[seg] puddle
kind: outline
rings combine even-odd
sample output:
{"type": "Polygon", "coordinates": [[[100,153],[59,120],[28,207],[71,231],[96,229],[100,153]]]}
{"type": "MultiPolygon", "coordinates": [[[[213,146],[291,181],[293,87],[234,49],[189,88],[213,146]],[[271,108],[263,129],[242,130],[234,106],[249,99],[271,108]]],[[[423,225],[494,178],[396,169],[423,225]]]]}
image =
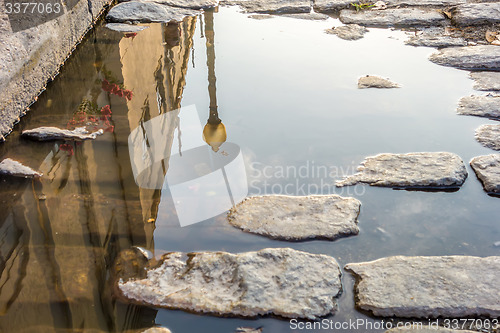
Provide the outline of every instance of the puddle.
{"type": "MultiPolygon", "coordinates": [[[[62,330],[72,328],[120,332],[160,324],[175,332],[232,332],[239,326],[264,327],[264,332],[299,332],[286,320],[275,318],[244,319],[215,317],[123,304],[112,297],[111,264],[120,250],[139,245],[159,255],[167,251],[223,250],[233,252],[256,250],[267,247],[287,247],[334,256],[341,265],[393,255],[499,255],[500,248],[493,245],[500,237],[498,198],[487,196],[469,166],[469,179],[457,193],[402,191],[364,186],[335,189],[333,177],[351,173],[366,156],[383,152],[446,151],[458,154],[466,163],[474,156],[492,153],[474,140],[474,129],[490,120],[455,115],[457,100],[473,91],[467,72],[435,65],[426,59],[433,49],[405,46],[405,32],[371,28],[361,41],[344,41],[323,31],[339,24],[338,20],[312,21],[281,17],[264,20],[252,19],[233,8],[220,8],[218,12],[187,19],[179,25],[153,24],[137,34],[123,35],[98,25],[68,61],[60,74],[0,148],[0,158],[11,157],[46,173],[42,182],[0,180],[0,265],[0,331],[10,332],[62,330]],[[224,214],[182,228],[176,215],[175,193],[163,184],[169,156],[187,151],[189,134],[204,144],[203,135],[221,155],[226,141],[238,146],[244,159],[249,195],[269,193],[295,195],[335,193],[358,198],[362,203],[359,235],[334,241],[281,242],[245,233],[224,223],[224,214]],[[168,115],[163,137],[159,138],[164,158],[159,165],[159,186],[137,187],[129,151],[129,136],[147,122],[168,115]],[[59,142],[34,143],[20,139],[20,131],[40,126],[74,126],[81,118],[106,131],[102,137],[79,144],[59,142]],[[357,89],[357,78],[367,74],[384,76],[403,86],[392,90],[357,89]],[[177,109],[194,105],[200,122],[198,132],[188,134],[190,121],[177,109]],[[75,112],[84,99],[91,102],[96,119],[75,112]],[[104,117],[100,110],[108,104],[113,114],[104,117]],[[204,132],[208,118],[217,132],[204,132]],[[122,85],[113,91],[112,83],[122,85]]],[[[354,309],[353,278],[347,272],[343,275],[344,290],[337,314],[327,319],[339,322],[362,319],[367,323],[376,324],[382,321],[354,309]]],[[[362,326],[362,332],[383,332],[375,328],[362,326]]],[[[349,328],[340,331],[355,332],[349,328]]]]}

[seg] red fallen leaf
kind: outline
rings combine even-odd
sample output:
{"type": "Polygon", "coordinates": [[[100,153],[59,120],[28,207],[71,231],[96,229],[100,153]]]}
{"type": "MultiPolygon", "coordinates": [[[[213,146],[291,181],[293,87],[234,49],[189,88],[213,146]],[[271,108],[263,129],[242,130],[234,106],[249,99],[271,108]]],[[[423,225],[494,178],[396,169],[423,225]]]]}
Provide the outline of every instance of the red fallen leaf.
{"type": "Polygon", "coordinates": [[[136,33],[126,33],[125,36],[125,38],[132,38],[136,36],[138,34],[136,33]]]}
{"type": "Polygon", "coordinates": [[[89,116],[88,120],[91,122],[96,122],[99,120],[94,116],[89,116]]]}
{"type": "Polygon", "coordinates": [[[124,96],[124,94],[123,90],[118,90],[116,93],[117,96],[122,97],[124,96]]]}
{"type": "Polygon", "coordinates": [[[112,88],[111,84],[105,79],[102,82],[102,89],[107,92],[110,92],[112,88]]]}
{"type": "Polygon", "coordinates": [[[59,146],[59,150],[64,151],[66,151],[70,157],[71,156],[72,156],[74,152],[73,150],[73,146],[69,144],[62,144],[59,146]]]}
{"type": "Polygon", "coordinates": [[[127,99],[128,100],[130,101],[131,100],[133,96],[133,92],[130,90],[124,90],[124,94],[127,99]]]}
{"type": "Polygon", "coordinates": [[[114,125],[111,125],[109,126],[104,129],[104,132],[114,132],[114,125]]]}
{"type": "Polygon", "coordinates": [[[105,105],[107,106],[102,107],[100,113],[104,116],[108,116],[112,114],[111,110],[110,105],[105,105]]]}
{"type": "Polygon", "coordinates": [[[111,92],[111,93],[116,95],[120,90],[120,87],[116,84],[112,84],[112,88],[110,92],[111,92]]]}

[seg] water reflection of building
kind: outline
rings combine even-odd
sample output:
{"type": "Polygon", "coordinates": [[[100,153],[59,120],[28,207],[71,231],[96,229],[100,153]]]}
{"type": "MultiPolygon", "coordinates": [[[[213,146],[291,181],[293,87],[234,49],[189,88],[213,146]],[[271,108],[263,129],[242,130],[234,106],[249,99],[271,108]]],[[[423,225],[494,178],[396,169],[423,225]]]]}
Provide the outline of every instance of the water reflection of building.
{"type": "MultiPolygon", "coordinates": [[[[151,182],[157,182],[162,184],[169,165],[169,157],[172,153],[175,132],[180,122],[178,111],[181,105],[182,95],[186,80],[186,76],[196,23],[196,17],[188,17],[183,22],[158,25],[154,25],[143,31],[134,40],[124,39],[120,42],[120,53],[124,86],[134,91],[134,98],[127,103],[129,126],[131,131],[158,116],[165,115],[162,126],[165,135],[160,138],[161,142],[152,142],[155,138],[147,138],[147,144],[163,150],[159,155],[167,157],[160,163],[153,164],[148,177],[160,177],[156,180],[151,178],[151,182]],[[136,50],[141,50],[141,52],[130,52],[131,49],[136,50]]],[[[153,250],[153,233],[159,204],[161,196],[161,186],[154,189],[140,188],[140,199],[147,237],[147,247],[153,250]]]]}
{"type": "MultiPolygon", "coordinates": [[[[69,117],[68,110],[73,110],[83,96],[101,104],[110,104],[113,111],[114,132],[105,134],[96,141],[75,145],[73,156],[59,149],[54,144],[40,144],[30,157],[35,161],[44,161],[40,167],[47,176],[40,182],[24,182],[8,188],[2,184],[1,192],[6,192],[0,216],[0,332],[50,332],[73,328],[83,330],[118,331],[147,326],[153,322],[156,311],[129,304],[122,304],[113,297],[109,279],[111,264],[118,252],[136,245],[152,248],[152,224],[146,222],[151,218],[155,218],[161,190],[139,189],[134,182],[126,143],[129,133],[144,122],[161,114],[169,114],[170,118],[168,133],[173,133],[179,115],[172,111],[180,107],[195,26],[196,18],[190,18],[177,25],[152,25],[133,38],[122,38],[118,44],[114,42],[115,33],[105,31],[97,37],[96,45],[90,40],[81,45],[79,52],[75,54],[61,75],[46,94],[56,102],[57,110],[38,114],[34,111],[29,127],[43,125],[48,114],[47,123],[64,126],[69,117]],[[135,94],[130,101],[103,92],[95,81],[101,79],[104,67],[135,94]]],[[[169,153],[174,139],[167,135],[162,143],[169,153]]],[[[168,158],[162,166],[168,168],[168,158]]]]}

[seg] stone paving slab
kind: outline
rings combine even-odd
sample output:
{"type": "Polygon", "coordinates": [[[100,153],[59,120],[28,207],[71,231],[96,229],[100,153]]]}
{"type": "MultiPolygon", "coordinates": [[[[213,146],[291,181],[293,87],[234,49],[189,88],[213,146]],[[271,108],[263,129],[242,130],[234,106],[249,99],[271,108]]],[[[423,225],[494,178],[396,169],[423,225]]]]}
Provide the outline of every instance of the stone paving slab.
{"type": "Polygon", "coordinates": [[[303,240],[319,238],[332,240],[340,237],[358,234],[357,218],[359,214],[361,203],[355,198],[344,198],[337,195],[303,196],[304,197],[271,195],[269,196],[258,196],[248,198],[231,210],[228,215],[228,220],[230,224],[245,231],[266,236],[272,238],[284,240],[303,240]]]}
{"type": "Polygon", "coordinates": [[[313,319],[333,313],[336,309],[336,298],[341,292],[340,268],[334,258],[324,255],[312,254],[287,248],[276,248],[236,254],[224,252],[202,252],[188,253],[174,252],[164,255],[160,263],[147,271],[147,278],[118,282],[118,287],[124,297],[131,301],[150,306],[170,308],[226,316],[239,316],[252,317],[271,314],[289,318],[300,318],[313,319]]]}
{"type": "Polygon", "coordinates": [[[486,125],[482,125],[475,130],[475,136],[476,140],[484,146],[491,149],[495,150],[500,151],[500,125],[494,125],[488,124],[486,125]]]}
{"type": "Polygon", "coordinates": [[[479,45],[475,46],[455,47],[441,49],[437,52],[432,54],[429,58],[430,61],[440,65],[454,67],[464,69],[479,69],[500,70],[500,47],[493,45],[479,45]]]}
{"type": "Polygon", "coordinates": [[[154,22],[162,22],[167,23],[171,21],[182,21],[185,17],[199,15],[201,11],[191,9],[187,9],[169,6],[147,1],[130,1],[121,3],[111,8],[106,17],[107,20],[114,23],[135,22],[145,23],[154,22]]]}
{"type": "Polygon", "coordinates": [[[232,5],[236,5],[242,7],[246,12],[261,13],[277,14],[294,13],[309,13],[311,9],[311,2],[308,0],[222,0],[218,4],[228,6],[232,5]]]}
{"type": "Polygon", "coordinates": [[[483,71],[485,72],[472,72],[469,77],[474,80],[474,84],[473,88],[476,90],[485,91],[500,91],[500,72],[489,72],[483,71]]]}
{"type": "Polygon", "coordinates": [[[346,264],[345,269],[355,273],[358,281],[356,289],[356,305],[363,310],[371,311],[376,316],[424,318],[465,318],[471,316],[482,316],[495,318],[500,316],[500,285],[497,280],[500,272],[500,256],[494,256],[485,258],[466,256],[407,257],[403,256],[395,256],[368,262],[346,264]]]}
{"type": "Polygon", "coordinates": [[[457,6],[452,12],[452,19],[453,23],[459,26],[469,26],[480,25],[495,24],[500,23],[500,3],[494,1],[486,3],[471,3],[457,6]]]}
{"type": "Polygon", "coordinates": [[[457,113],[461,115],[468,115],[491,118],[491,119],[500,120],[500,96],[479,96],[473,95],[471,96],[463,97],[459,102],[457,110],[457,113]]]}
{"type": "Polygon", "coordinates": [[[342,10],[340,13],[340,21],[345,24],[357,24],[365,26],[382,27],[389,27],[393,26],[400,27],[431,26],[438,26],[446,24],[447,21],[443,14],[434,9],[422,8],[393,8],[395,9],[377,10],[364,10],[360,11],[350,10],[342,10]]]}
{"type": "Polygon", "coordinates": [[[335,184],[339,187],[354,185],[360,183],[365,183],[373,186],[377,186],[410,189],[437,189],[456,188],[461,186],[464,182],[467,176],[467,172],[464,164],[461,158],[455,154],[446,152],[424,152],[420,153],[396,154],[389,153],[368,157],[363,161],[356,174],[349,176],[335,184]]]}
{"type": "Polygon", "coordinates": [[[500,194],[500,154],[493,154],[489,155],[475,157],[471,160],[470,164],[479,179],[483,185],[484,190],[489,193],[500,194]]]}

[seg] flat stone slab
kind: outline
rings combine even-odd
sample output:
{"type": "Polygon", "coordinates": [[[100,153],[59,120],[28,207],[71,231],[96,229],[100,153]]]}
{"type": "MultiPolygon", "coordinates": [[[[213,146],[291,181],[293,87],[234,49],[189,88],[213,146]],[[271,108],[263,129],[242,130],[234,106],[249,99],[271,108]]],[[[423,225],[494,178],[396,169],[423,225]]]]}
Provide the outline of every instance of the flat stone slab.
{"type": "Polygon", "coordinates": [[[385,333],[477,333],[477,331],[461,330],[448,329],[448,328],[432,326],[426,325],[421,326],[423,327],[411,328],[393,328],[386,331],[385,333]]]}
{"type": "Polygon", "coordinates": [[[451,36],[445,34],[445,29],[433,27],[425,29],[417,33],[417,35],[412,36],[404,43],[412,46],[423,47],[449,47],[466,46],[467,42],[464,38],[451,36]]]}
{"type": "Polygon", "coordinates": [[[284,240],[303,240],[319,238],[332,240],[340,237],[358,234],[357,218],[359,214],[361,203],[355,198],[345,198],[335,195],[305,196],[301,197],[273,195],[252,197],[248,198],[229,211],[228,220],[230,224],[245,231],[266,236],[272,238],[284,240]]]}
{"type": "Polygon", "coordinates": [[[345,24],[357,24],[365,26],[384,27],[396,26],[399,27],[432,26],[438,26],[446,24],[446,19],[443,14],[433,9],[409,8],[392,8],[394,9],[378,10],[363,10],[359,11],[351,10],[342,10],[340,13],[340,21],[345,24]]]}
{"type": "Polygon", "coordinates": [[[376,260],[371,262],[351,263],[346,265],[345,269],[354,273],[358,280],[356,291],[356,305],[363,310],[371,311],[375,316],[425,318],[465,318],[471,316],[483,316],[495,318],[500,316],[500,285],[497,280],[500,270],[500,256],[483,258],[467,256],[458,256],[414,257],[396,256],[376,260]]]}
{"type": "Polygon", "coordinates": [[[493,125],[487,124],[489,125],[482,125],[475,130],[475,136],[476,140],[484,146],[491,149],[495,150],[500,151],[500,125],[493,125]]]}
{"type": "Polygon", "coordinates": [[[500,72],[472,72],[469,77],[474,80],[474,84],[473,88],[476,90],[485,91],[500,91],[500,72]]]}
{"type": "Polygon", "coordinates": [[[95,132],[90,133],[83,127],[79,127],[73,130],[62,129],[54,127],[41,127],[30,130],[26,130],[22,132],[22,136],[31,139],[40,141],[59,140],[82,140],[95,139],[99,135],[103,134],[103,130],[101,129],[95,132]]]}
{"type": "Polygon", "coordinates": [[[347,40],[357,40],[363,38],[365,33],[369,31],[366,27],[358,25],[359,24],[349,24],[347,25],[339,26],[332,29],[329,29],[325,30],[326,33],[335,35],[342,39],[347,40]]]}
{"type": "Polygon", "coordinates": [[[382,77],[371,75],[367,75],[358,79],[358,88],[360,89],[373,88],[387,88],[385,89],[394,88],[400,88],[400,85],[388,79],[382,77]]]}
{"type": "Polygon", "coordinates": [[[472,168],[483,185],[485,191],[489,193],[500,194],[500,154],[492,154],[488,155],[475,157],[471,160],[470,164],[472,168]]]}
{"type": "Polygon", "coordinates": [[[236,5],[242,7],[246,12],[261,13],[277,14],[284,13],[309,13],[311,8],[311,2],[308,0],[224,0],[219,2],[220,5],[236,5]]]}
{"type": "MultiPolygon", "coordinates": [[[[438,7],[445,7],[454,5],[465,4],[467,0],[389,0],[385,1],[386,5],[391,7],[402,6],[415,6],[438,7]]],[[[343,9],[347,9],[352,8],[351,3],[357,3],[356,1],[338,0],[314,0],[314,4],[313,7],[315,11],[320,12],[335,12],[339,11],[343,9]]]]}
{"type": "Polygon", "coordinates": [[[429,57],[429,60],[437,64],[445,66],[449,66],[464,69],[485,69],[500,70],[500,47],[493,45],[476,45],[478,46],[455,47],[449,48],[445,48],[433,54],[429,57]]]}
{"type": "Polygon", "coordinates": [[[152,2],[142,1],[131,1],[127,2],[121,3],[111,8],[106,17],[107,21],[120,23],[127,22],[139,22],[144,23],[155,22],[159,22],[182,21],[185,17],[198,15],[202,12],[196,10],[173,7],[152,2]]]}
{"type": "Polygon", "coordinates": [[[467,173],[466,168],[461,158],[455,154],[446,152],[423,152],[422,153],[392,154],[389,153],[368,157],[363,161],[356,174],[347,177],[343,180],[335,182],[338,187],[353,185],[360,183],[365,183],[373,186],[377,186],[410,189],[436,189],[457,188],[461,186],[467,177],[467,173]]]}
{"type": "Polygon", "coordinates": [[[28,178],[32,178],[41,177],[43,174],[40,172],[36,171],[31,168],[26,166],[19,162],[6,157],[0,164],[0,175],[4,175],[16,177],[28,178]]]}
{"type": "Polygon", "coordinates": [[[500,23],[500,3],[496,2],[491,2],[487,3],[472,3],[460,5],[455,8],[452,12],[452,19],[453,23],[459,26],[467,26],[480,25],[493,24],[500,23]]]}
{"type": "Polygon", "coordinates": [[[472,95],[460,99],[457,110],[457,113],[461,115],[468,115],[491,118],[492,119],[500,120],[500,96],[480,96],[472,95]]]}
{"type": "Polygon", "coordinates": [[[309,12],[311,13],[304,13],[284,14],[278,16],[297,19],[310,20],[317,21],[326,20],[330,18],[328,15],[314,12],[309,12]]]}
{"type": "Polygon", "coordinates": [[[206,9],[210,8],[215,7],[218,5],[218,0],[146,0],[149,1],[154,2],[165,5],[182,8],[199,10],[200,9],[206,9]]]}
{"type": "Polygon", "coordinates": [[[142,26],[129,24],[121,23],[107,23],[105,27],[109,29],[114,31],[126,33],[131,32],[139,32],[149,27],[146,26],[142,26]]]}
{"type": "Polygon", "coordinates": [[[159,263],[147,271],[147,278],[118,282],[118,287],[124,297],[134,302],[150,306],[184,310],[226,316],[239,316],[252,317],[271,314],[288,318],[300,318],[313,319],[333,313],[336,309],[336,298],[341,291],[341,271],[335,259],[325,255],[312,254],[287,248],[276,248],[236,254],[224,252],[200,252],[190,253],[172,252],[164,255],[159,263]]]}

